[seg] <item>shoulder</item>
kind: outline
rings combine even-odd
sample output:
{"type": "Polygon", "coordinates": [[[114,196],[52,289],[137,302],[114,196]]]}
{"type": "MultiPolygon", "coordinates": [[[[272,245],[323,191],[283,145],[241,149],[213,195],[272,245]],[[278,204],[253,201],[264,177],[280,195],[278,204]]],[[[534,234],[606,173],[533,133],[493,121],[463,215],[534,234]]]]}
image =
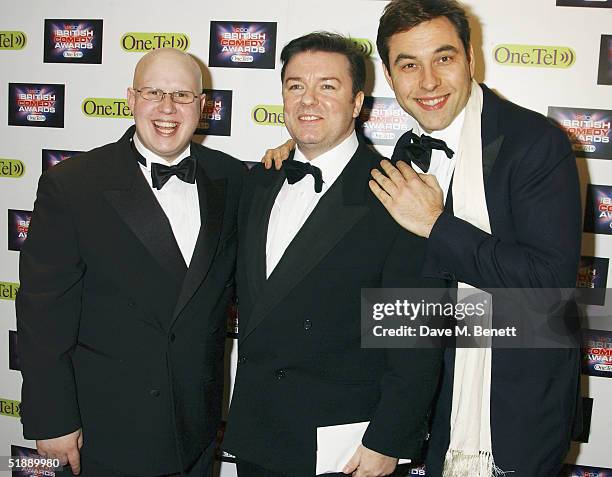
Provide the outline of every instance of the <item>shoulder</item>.
{"type": "Polygon", "coordinates": [[[43,173],[42,177],[49,180],[54,181],[78,184],[82,183],[90,178],[94,179],[104,172],[108,165],[108,158],[115,154],[116,143],[110,143],[85,152],[81,153],[66,159],[53,166],[43,173]]]}
{"type": "Polygon", "coordinates": [[[226,153],[196,143],[192,143],[193,151],[212,180],[221,178],[241,180],[247,169],[245,164],[241,161],[226,153]]]}

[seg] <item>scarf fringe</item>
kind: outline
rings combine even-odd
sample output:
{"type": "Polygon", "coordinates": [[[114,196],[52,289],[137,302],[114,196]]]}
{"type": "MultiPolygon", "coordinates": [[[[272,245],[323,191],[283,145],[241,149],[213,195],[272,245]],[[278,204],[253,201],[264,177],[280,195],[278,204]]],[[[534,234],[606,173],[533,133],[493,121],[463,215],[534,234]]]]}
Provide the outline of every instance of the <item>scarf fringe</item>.
{"type": "Polygon", "coordinates": [[[492,453],[488,452],[480,452],[476,455],[469,455],[457,450],[449,450],[446,456],[444,464],[444,469],[442,477],[502,477],[506,473],[496,466],[494,460],[492,453]]]}

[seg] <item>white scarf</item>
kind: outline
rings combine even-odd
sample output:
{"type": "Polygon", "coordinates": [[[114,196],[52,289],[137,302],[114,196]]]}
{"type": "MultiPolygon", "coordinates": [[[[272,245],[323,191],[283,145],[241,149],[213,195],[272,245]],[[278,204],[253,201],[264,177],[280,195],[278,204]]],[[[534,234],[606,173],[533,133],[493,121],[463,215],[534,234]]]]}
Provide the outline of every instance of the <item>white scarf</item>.
{"type": "MultiPolygon", "coordinates": [[[[457,348],[455,357],[450,443],[445,459],[443,477],[490,477],[504,474],[496,465],[492,454],[490,412],[491,378],[491,347],[477,348],[457,348]]],[[[485,195],[482,164],[481,119],[483,96],[482,90],[476,82],[472,80],[471,93],[465,109],[466,113],[461,133],[452,187],[454,215],[488,233],[491,231],[485,195]]],[[[477,290],[465,283],[459,282],[458,299],[469,289],[477,290]]],[[[491,316],[489,307],[488,314],[489,321],[491,316]]]]}

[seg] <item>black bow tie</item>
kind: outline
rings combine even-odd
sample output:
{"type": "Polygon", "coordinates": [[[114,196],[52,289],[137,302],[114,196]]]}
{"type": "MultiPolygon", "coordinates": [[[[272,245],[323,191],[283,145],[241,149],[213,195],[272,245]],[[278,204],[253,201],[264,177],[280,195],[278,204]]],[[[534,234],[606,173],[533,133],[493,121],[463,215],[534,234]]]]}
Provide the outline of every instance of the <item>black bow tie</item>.
{"type": "MultiPolygon", "coordinates": [[[[178,164],[172,166],[168,166],[157,163],[151,163],[151,170],[152,186],[159,190],[163,187],[172,176],[175,175],[182,181],[193,184],[195,180],[197,165],[194,156],[189,156],[185,158],[178,164]]],[[[146,167],[147,162],[137,149],[133,141],[131,141],[131,147],[134,154],[139,163],[146,167]]]]}
{"type": "Polygon", "coordinates": [[[314,188],[317,193],[321,193],[323,182],[321,169],[307,162],[303,162],[294,160],[288,160],[283,163],[283,168],[285,171],[287,178],[289,184],[293,184],[298,182],[307,175],[310,174],[314,177],[315,184],[314,188]]]}
{"type": "Polygon", "coordinates": [[[160,190],[172,176],[176,175],[176,177],[183,181],[191,184],[195,184],[196,168],[196,162],[194,156],[188,156],[175,165],[171,166],[167,166],[159,163],[151,163],[151,174],[153,187],[160,190]]]}
{"type": "Polygon", "coordinates": [[[418,136],[409,130],[400,137],[394,149],[391,160],[394,165],[399,159],[407,162],[411,162],[417,165],[425,174],[429,168],[431,160],[432,149],[443,150],[449,159],[453,157],[454,153],[446,144],[444,141],[425,135],[418,136]]]}

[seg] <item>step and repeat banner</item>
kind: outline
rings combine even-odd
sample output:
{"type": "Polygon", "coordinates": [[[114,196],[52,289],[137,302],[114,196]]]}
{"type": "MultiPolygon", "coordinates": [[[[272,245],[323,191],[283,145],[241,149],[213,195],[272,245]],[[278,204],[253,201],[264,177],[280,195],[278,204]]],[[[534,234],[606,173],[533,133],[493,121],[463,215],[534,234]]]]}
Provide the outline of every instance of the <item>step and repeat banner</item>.
{"type": "MultiPolygon", "coordinates": [[[[193,54],[206,66],[204,78],[208,101],[195,139],[245,161],[258,161],[265,150],[286,140],[280,88],[280,50],[290,39],[315,30],[330,30],[352,36],[368,58],[368,94],[359,126],[381,153],[389,155],[398,137],[413,126],[412,119],[399,108],[385,80],[375,45],[377,21],[386,2],[374,0],[347,1],[235,0],[228,2],[186,0],[169,4],[156,0],[128,2],[109,0],[89,2],[35,0],[26,7],[4,5],[0,22],[0,296],[0,456],[33,456],[35,443],[23,439],[19,418],[21,376],[19,366],[14,300],[18,289],[18,255],[26,236],[40,173],[75,154],[118,139],[132,122],[125,91],[131,83],[134,66],[145,52],[161,47],[174,47],[193,54]]],[[[581,181],[584,215],[582,259],[576,285],[596,291],[581,296],[584,317],[583,389],[586,427],[569,454],[565,476],[612,476],[609,430],[612,422],[612,300],[606,289],[612,246],[612,149],[610,127],[612,119],[612,0],[516,0],[512,2],[466,0],[472,20],[478,78],[506,98],[550,117],[567,131],[576,152],[581,181]]],[[[235,367],[237,316],[228,313],[228,399],[235,367]]],[[[232,457],[219,452],[222,477],[236,475],[232,457]]],[[[426,475],[426,469],[409,470],[409,475],[426,475]]],[[[13,471],[16,476],[43,475],[24,471],[13,471]]]]}

